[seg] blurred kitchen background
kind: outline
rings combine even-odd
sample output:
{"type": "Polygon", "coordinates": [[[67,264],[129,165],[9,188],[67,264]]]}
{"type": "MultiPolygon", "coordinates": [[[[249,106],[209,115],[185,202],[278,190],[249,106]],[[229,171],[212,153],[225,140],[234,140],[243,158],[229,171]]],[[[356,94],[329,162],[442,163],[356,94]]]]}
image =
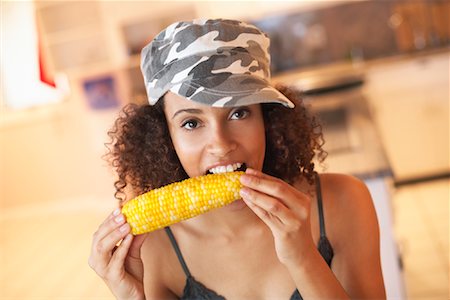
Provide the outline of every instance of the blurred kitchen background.
{"type": "Polygon", "coordinates": [[[2,1],[1,6],[0,224],[0,299],[113,299],[106,287],[87,265],[91,236],[101,222],[115,207],[112,171],[101,157],[106,152],[107,133],[122,106],[130,102],[145,103],[145,91],[139,68],[139,50],[163,28],[174,21],[196,18],[235,18],[256,24],[268,33],[272,40],[272,73],[274,82],[289,85],[303,96],[310,110],[322,120],[328,156],[320,171],[350,173],[364,180],[371,191],[380,223],[383,272],[389,299],[449,299],[449,88],[450,2],[437,0],[373,1],[181,1],[2,1]]]}

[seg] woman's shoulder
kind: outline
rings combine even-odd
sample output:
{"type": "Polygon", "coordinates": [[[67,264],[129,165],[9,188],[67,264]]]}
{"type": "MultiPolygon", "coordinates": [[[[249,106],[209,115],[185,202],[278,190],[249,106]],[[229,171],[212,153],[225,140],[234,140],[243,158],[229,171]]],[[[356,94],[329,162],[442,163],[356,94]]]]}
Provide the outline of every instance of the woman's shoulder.
{"type": "Polygon", "coordinates": [[[355,235],[361,235],[374,234],[378,229],[376,214],[371,195],[365,183],[361,180],[351,175],[332,173],[320,174],[320,179],[324,212],[326,221],[328,225],[327,229],[335,243],[343,242],[355,235]]]}
{"type": "Polygon", "coordinates": [[[178,266],[175,252],[171,245],[170,240],[163,228],[146,234],[145,240],[142,245],[141,250],[141,257],[144,267],[144,278],[146,278],[146,293],[153,295],[157,298],[169,299],[174,297],[174,293],[172,291],[173,282],[183,282],[182,272],[179,271],[180,266],[178,266]],[[178,272],[174,272],[175,269],[178,272]]]}
{"type": "Polygon", "coordinates": [[[172,256],[175,252],[171,245],[170,240],[164,228],[158,230],[147,233],[141,249],[141,257],[144,262],[158,269],[158,267],[166,265],[171,260],[172,256]]]}
{"type": "Polygon", "coordinates": [[[145,239],[141,247],[141,258],[144,264],[149,266],[149,270],[154,268],[155,270],[160,268],[164,263],[164,258],[163,254],[167,247],[164,237],[164,230],[158,230],[146,234],[145,239]]]}
{"type": "Polygon", "coordinates": [[[385,298],[383,288],[383,280],[381,274],[380,251],[380,232],[373,201],[367,187],[363,181],[352,176],[340,174],[324,174],[320,176],[323,193],[323,204],[326,221],[327,234],[334,251],[332,267],[334,273],[344,288],[356,295],[372,294],[372,298],[376,295],[381,295],[377,298],[385,298]]]}
{"type": "MultiPolygon", "coordinates": [[[[358,178],[351,175],[338,173],[320,173],[319,175],[320,191],[323,201],[327,206],[331,206],[337,209],[344,208],[356,208],[361,204],[369,204],[371,201],[370,194],[364,182],[358,178]]],[[[316,188],[318,187],[317,182],[314,182],[312,186],[304,180],[300,180],[294,184],[298,189],[309,194],[314,193],[311,191],[316,190],[316,198],[318,192],[316,188]]]]}
{"type": "Polygon", "coordinates": [[[335,201],[354,202],[355,197],[359,199],[359,198],[363,198],[365,201],[369,200],[370,194],[367,187],[363,181],[358,178],[351,175],[346,174],[334,173],[321,173],[320,176],[320,184],[321,182],[322,193],[330,195],[335,201]]]}

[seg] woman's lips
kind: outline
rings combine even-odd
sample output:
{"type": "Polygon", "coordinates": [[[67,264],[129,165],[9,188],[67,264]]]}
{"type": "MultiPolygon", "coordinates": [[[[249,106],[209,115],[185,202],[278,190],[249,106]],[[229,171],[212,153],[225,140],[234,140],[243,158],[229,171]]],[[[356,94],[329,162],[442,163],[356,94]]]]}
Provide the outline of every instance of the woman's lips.
{"type": "Polygon", "coordinates": [[[220,165],[213,167],[209,168],[206,172],[205,175],[212,174],[217,174],[229,172],[238,171],[244,171],[248,168],[247,167],[246,163],[229,163],[231,164],[226,164],[220,165]]]}

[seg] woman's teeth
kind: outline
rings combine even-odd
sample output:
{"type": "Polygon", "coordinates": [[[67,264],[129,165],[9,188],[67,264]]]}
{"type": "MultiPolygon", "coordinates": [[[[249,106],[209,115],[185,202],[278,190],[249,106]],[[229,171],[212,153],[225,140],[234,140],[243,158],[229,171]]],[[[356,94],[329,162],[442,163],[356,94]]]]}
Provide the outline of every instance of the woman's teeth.
{"type": "Polygon", "coordinates": [[[231,172],[235,171],[243,165],[240,163],[234,163],[236,164],[232,164],[224,166],[220,166],[210,169],[209,172],[215,174],[222,173],[231,172]]]}

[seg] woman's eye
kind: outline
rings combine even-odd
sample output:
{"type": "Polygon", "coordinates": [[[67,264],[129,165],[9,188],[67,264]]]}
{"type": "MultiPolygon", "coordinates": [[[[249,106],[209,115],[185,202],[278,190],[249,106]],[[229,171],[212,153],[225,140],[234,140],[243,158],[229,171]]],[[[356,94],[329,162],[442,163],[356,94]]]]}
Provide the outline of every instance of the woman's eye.
{"type": "Polygon", "coordinates": [[[246,117],[249,113],[250,112],[246,109],[239,109],[232,113],[231,119],[242,119],[246,117]]]}
{"type": "Polygon", "coordinates": [[[181,127],[182,127],[187,130],[192,130],[198,127],[199,124],[198,123],[196,120],[189,120],[185,122],[184,122],[181,127]]]}

